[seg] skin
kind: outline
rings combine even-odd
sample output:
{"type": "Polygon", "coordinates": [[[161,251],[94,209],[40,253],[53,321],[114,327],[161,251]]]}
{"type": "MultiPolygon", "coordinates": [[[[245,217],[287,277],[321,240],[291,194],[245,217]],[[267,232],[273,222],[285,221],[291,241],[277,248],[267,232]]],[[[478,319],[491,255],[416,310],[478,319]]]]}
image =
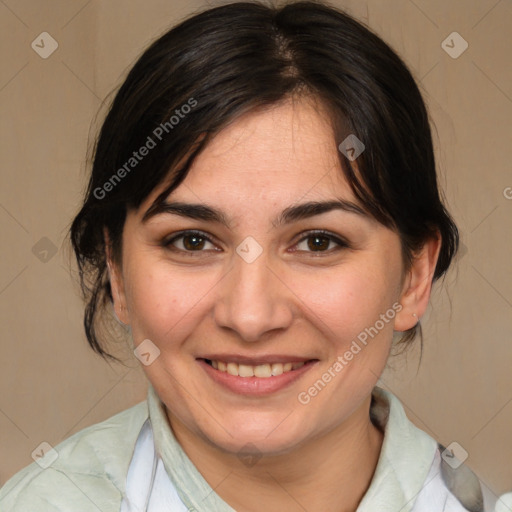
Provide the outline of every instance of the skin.
{"type": "Polygon", "coordinates": [[[128,214],[123,233],[122,261],[117,264],[108,255],[116,316],[131,327],[135,346],[148,338],[160,349],[160,356],[143,369],[167,409],[168,421],[183,449],[216,492],[237,511],[354,511],[370,484],[382,446],[383,435],[369,420],[371,392],[385,366],[394,330],[403,331],[414,326],[427,307],[440,239],[428,239],[407,273],[403,266],[399,235],[370,217],[337,209],[274,228],[272,221],[287,207],[301,203],[342,198],[358,204],[342,174],[332,131],[319,107],[304,99],[284,103],[242,116],[222,131],[196,160],[184,182],[167,199],[208,205],[222,210],[231,224],[230,229],[219,223],[162,213],[142,223],[142,217],[165,185],[157,187],[140,208],[128,214]],[[195,358],[211,352],[255,356],[282,354],[318,360],[313,367],[286,388],[263,398],[236,394],[219,386],[204,370],[195,358]],[[306,406],[296,398],[318,380],[361,332],[399,301],[403,308],[306,406]],[[264,251],[254,262],[246,263],[235,250],[248,235],[254,238],[264,251]],[[190,248],[190,239],[178,239],[165,248],[173,234],[190,229],[206,232],[213,242],[204,241],[199,249],[190,248]],[[262,457],[252,468],[243,464],[236,453],[249,442],[262,457]],[[348,243],[347,247],[321,237],[319,252],[306,231],[324,229],[348,243]]]}

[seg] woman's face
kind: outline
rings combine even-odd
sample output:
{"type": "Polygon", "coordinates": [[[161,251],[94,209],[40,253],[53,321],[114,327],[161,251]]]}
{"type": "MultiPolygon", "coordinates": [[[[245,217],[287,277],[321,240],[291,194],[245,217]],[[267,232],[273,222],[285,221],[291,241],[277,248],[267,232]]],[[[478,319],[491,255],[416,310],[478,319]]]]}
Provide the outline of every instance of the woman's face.
{"type": "Polygon", "coordinates": [[[364,410],[368,418],[368,397],[382,371],[388,355],[404,283],[399,236],[363,212],[342,175],[331,130],[319,111],[305,101],[292,105],[289,101],[264,112],[247,114],[222,131],[198,157],[183,183],[168,198],[167,203],[183,203],[180,215],[171,207],[143,221],[143,215],[163,188],[156,189],[139,209],[128,214],[123,234],[122,266],[114,286],[117,316],[131,326],[134,344],[143,348],[144,371],[167,408],[170,421],[220,449],[235,453],[250,442],[262,453],[284,452],[341,426],[352,415],[364,410]]]}

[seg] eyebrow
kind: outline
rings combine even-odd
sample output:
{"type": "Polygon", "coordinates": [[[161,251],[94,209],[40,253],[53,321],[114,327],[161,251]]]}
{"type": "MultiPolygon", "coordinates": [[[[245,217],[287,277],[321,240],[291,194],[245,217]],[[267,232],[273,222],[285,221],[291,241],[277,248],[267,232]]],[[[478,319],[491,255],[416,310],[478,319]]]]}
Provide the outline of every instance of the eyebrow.
{"type": "MultiPolygon", "coordinates": [[[[335,210],[340,210],[367,218],[371,216],[362,208],[353,202],[341,199],[325,201],[312,201],[288,207],[281,212],[271,223],[274,228],[291,223],[295,221],[315,216],[335,210]]],[[[158,215],[167,214],[172,214],[196,220],[219,223],[231,230],[231,224],[228,218],[222,211],[207,205],[181,202],[170,202],[165,201],[153,205],[147,210],[142,219],[142,223],[146,223],[151,218],[158,215]]]]}

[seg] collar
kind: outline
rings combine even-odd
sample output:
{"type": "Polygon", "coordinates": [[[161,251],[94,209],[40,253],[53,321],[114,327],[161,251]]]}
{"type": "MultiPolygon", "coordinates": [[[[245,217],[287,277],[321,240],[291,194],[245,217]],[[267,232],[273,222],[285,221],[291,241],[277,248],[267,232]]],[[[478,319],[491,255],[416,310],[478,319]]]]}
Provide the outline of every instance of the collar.
{"type": "MultiPolygon", "coordinates": [[[[376,510],[380,512],[411,512],[415,499],[423,486],[429,472],[437,450],[437,442],[427,434],[418,428],[408,419],[400,402],[392,393],[376,386],[372,391],[372,401],[370,411],[371,420],[385,434],[376,469],[369,487],[358,507],[356,512],[372,512],[376,510]]],[[[219,497],[202,476],[178,443],[169,425],[164,406],[150,383],[148,390],[148,408],[154,436],[155,447],[162,460],[167,473],[183,502],[189,509],[212,512],[236,512],[219,497]]]]}
{"type": "Polygon", "coordinates": [[[408,418],[400,401],[390,392],[376,386],[372,392],[372,401],[370,412],[372,422],[384,432],[384,439],[376,469],[369,487],[358,507],[356,512],[372,512],[377,509],[381,512],[410,512],[413,508],[415,500],[424,485],[435,457],[438,447],[436,441],[423,431],[416,427],[408,418]]]}

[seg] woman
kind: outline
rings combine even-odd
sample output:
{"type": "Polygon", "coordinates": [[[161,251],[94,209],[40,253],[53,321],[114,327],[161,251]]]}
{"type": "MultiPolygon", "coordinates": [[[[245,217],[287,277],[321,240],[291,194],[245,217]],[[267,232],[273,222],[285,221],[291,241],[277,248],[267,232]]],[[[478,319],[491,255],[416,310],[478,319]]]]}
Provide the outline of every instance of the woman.
{"type": "Polygon", "coordinates": [[[54,449],[58,457],[32,464],[13,477],[0,491],[1,510],[202,511],[484,511],[480,482],[456,457],[408,420],[397,398],[376,386],[396,334],[404,346],[412,342],[428,303],[432,283],[446,272],[457,249],[457,230],[439,197],[428,117],[419,90],[405,65],[385,43],[347,15],[318,3],[301,2],[274,9],[258,3],[236,3],[209,10],[188,19],[157,40],[138,60],[116,96],[99,135],[87,194],[70,232],[86,299],[85,328],[92,349],[109,358],[101,325],[112,303],[116,318],[130,330],[134,350],[150,382],[147,401],[72,436],[54,449]]]}

